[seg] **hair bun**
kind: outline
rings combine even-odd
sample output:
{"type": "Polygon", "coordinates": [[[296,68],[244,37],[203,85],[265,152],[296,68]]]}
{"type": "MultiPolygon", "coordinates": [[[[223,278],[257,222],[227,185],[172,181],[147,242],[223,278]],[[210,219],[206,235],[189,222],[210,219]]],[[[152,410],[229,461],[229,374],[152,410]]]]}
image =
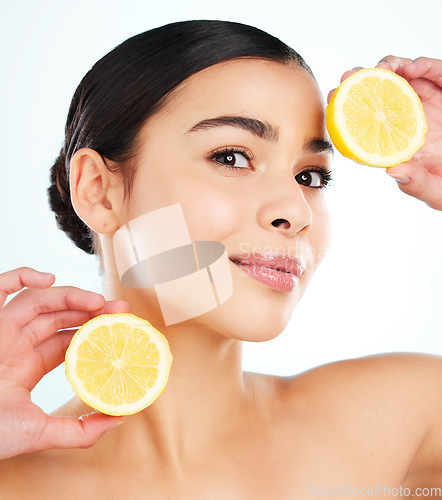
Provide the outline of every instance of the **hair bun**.
{"type": "Polygon", "coordinates": [[[51,185],[47,190],[49,204],[51,209],[55,214],[56,222],[59,229],[63,230],[74,243],[78,247],[89,254],[95,254],[94,250],[93,239],[89,228],[78,216],[75,211],[71,202],[69,183],[66,170],[66,157],[65,152],[63,149],[51,168],[50,175],[51,185]]]}

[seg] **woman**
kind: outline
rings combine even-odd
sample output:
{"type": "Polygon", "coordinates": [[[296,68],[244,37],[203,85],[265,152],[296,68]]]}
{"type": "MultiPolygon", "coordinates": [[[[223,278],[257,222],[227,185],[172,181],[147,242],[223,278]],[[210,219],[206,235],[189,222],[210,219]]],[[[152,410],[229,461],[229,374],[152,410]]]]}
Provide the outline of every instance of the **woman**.
{"type": "MultiPolygon", "coordinates": [[[[174,23],[131,38],[101,59],[83,79],[72,101],[66,127],[66,142],[51,172],[50,202],[60,227],[83,250],[100,254],[105,277],[105,297],[71,287],[52,287],[55,277],[24,268],[1,274],[2,304],[9,294],[28,286],[1,310],[0,384],[1,432],[0,492],[4,498],[306,498],[343,485],[353,489],[380,486],[392,489],[437,486],[438,468],[442,467],[442,406],[439,395],[442,384],[442,362],[433,357],[408,355],[384,356],[333,363],[289,379],[241,371],[241,340],[265,341],[281,333],[329,244],[329,225],[322,192],[330,176],[331,147],[325,136],[323,103],[311,71],[299,55],[272,36],[242,24],[213,21],[174,23]],[[177,203],[181,205],[192,239],[223,242],[229,255],[233,284],[233,296],[218,308],[187,321],[160,328],[168,339],[175,359],[166,390],[151,407],[125,419],[97,414],[76,397],[49,417],[30,401],[29,392],[43,375],[61,363],[73,332],[66,331],[103,312],[131,312],[159,326],[162,315],[153,290],[126,288],[119,282],[112,243],[114,232],[136,216],[177,203]],[[280,265],[290,276],[281,287],[262,276],[270,272],[278,283],[280,265]],[[271,272],[260,269],[271,250],[271,272]],[[252,273],[247,259],[255,259],[252,273]]],[[[406,66],[407,60],[389,57],[386,65],[434,90],[429,99],[430,138],[420,153],[420,163],[413,171],[405,164],[389,172],[410,177],[400,188],[440,209],[441,188],[425,178],[440,179],[440,168],[425,172],[432,150],[441,156],[434,140],[441,128],[431,114],[440,100],[440,88],[432,82],[437,62],[425,59],[406,66]]]]}

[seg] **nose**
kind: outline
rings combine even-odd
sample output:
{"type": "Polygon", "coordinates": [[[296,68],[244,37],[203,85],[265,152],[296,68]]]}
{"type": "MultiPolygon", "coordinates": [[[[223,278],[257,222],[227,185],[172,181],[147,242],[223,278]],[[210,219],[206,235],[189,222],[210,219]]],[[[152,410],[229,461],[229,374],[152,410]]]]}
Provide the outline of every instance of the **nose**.
{"type": "Polygon", "coordinates": [[[303,191],[294,178],[291,182],[286,181],[282,184],[272,186],[271,190],[267,185],[267,192],[263,196],[257,212],[257,220],[260,226],[267,230],[278,232],[290,237],[300,233],[305,233],[309,231],[312,223],[312,213],[310,205],[306,200],[303,191]]]}

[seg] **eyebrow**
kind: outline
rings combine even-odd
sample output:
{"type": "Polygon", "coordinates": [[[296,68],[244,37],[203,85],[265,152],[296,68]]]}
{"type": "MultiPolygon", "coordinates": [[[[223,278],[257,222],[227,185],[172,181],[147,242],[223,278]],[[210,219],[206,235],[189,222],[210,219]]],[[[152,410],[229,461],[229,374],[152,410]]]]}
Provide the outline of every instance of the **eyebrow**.
{"type": "Polygon", "coordinates": [[[266,122],[263,122],[257,119],[239,116],[221,116],[219,117],[203,120],[192,127],[188,132],[203,130],[211,128],[228,126],[240,128],[250,132],[261,138],[272,141],[277,141],[279,137],[277,128],[266,122]]]}
{"type": "MultiPolygon", "coordinates": [[[[206,119],[199,122],[186,132],[187,133],[219,127],[224,127],[229,126],[243,129],[261,138],[275,142],[279,140],[279,132],[278,128],[266,122],[253,118],[238,116],[221,116],[214,118],[206,119]]],[[[330,141],[320,138],[314,138],[306,141],[303,148],[307,151],[318,154],[324,152],[334,154],[333,146],[330,141]]]]}
{"type": "Polygon", "coordinates": [[[306,141],[304,145],[303,149],[310,152],[318,154],[323,152],[327,153],[334,154],[334,149],[332,143],[328,140],[321,138],[313,138],[313,139],[306,141]]]}

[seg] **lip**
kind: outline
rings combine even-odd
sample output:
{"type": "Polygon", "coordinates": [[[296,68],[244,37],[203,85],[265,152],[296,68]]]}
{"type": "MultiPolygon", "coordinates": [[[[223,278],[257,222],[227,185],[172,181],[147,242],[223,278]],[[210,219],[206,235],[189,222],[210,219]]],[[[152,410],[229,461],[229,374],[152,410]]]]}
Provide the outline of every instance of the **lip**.
{"type": "Polygon", "coordinates": [[[252,254],[233,256],[229,259],[243,271],[255,279],[265,284],[274,289],[281,291],[292,291],[297,287],[300,277],[304,271],[304,267],[300,259],[286,254],[270,253],[254,253],[252,254]]]}

